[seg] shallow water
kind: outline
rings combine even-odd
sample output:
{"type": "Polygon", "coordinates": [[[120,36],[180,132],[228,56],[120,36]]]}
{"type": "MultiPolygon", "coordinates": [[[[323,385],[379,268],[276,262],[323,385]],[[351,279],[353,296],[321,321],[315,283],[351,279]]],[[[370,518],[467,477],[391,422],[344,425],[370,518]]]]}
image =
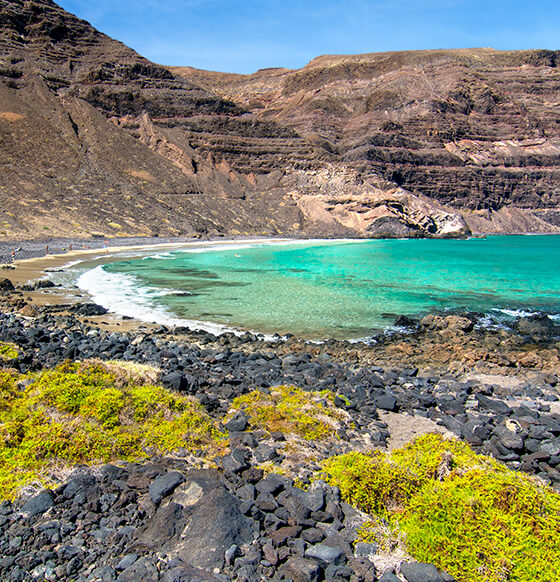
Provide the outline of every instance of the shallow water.
{"type": "Polygon", "coordinates": [[[82,275],[79,285],[91,293],[96,301],[117,312],[147,320],[174,323],[197,321],[267,333],[291,333],[312,339],[364,337],[393,323],[397,314],[416,316],[435,311],[477,311],[505,317],[520,312],[545,311],[552,314],[560,314],[560,236],[501,236],[466,240],[407,240],[321,241],[275,244],[226,245],[204,249],[188,248],[150,256],[136,257],[100,266],[82,275]]]}

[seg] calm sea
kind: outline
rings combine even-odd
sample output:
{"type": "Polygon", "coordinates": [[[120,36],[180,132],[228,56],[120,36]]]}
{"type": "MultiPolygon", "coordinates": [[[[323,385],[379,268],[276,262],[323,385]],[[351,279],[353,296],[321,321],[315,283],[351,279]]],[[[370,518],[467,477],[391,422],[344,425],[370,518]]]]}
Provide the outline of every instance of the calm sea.
{"type": "Polygon", "coordinates": [[[206,248],[185,248],[161,254],[139,256],[98,266],[80,275],[79,285],[90,293],[97,302],[119,313],[150,321],[180,324],[204,322],[207,329],[231,328],[244,329],[270,334],[290,333],[312,339],[365,337],[392,324],[397,315],[419,316],[436,311],[477,311],[499,321],[520,314],[544,311],[553,316],[560,314],[560,236],[497,236],[484,239],[456,240],[407,240],[317,241],[277,244],[260,243],[223,245],[206,248]]]}

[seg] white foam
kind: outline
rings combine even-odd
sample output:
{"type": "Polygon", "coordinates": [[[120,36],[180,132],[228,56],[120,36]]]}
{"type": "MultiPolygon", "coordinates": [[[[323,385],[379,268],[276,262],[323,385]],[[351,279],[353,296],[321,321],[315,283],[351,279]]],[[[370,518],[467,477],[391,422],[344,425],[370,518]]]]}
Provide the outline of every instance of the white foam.
{"type": "Polygon", "coordinates": [[[495,316],[488,314],[478,319],[478,320],[475,324],[475,329],[501,329],[505,330],[510,329],[506,324],[499,321],[495,316]]]}
{"type": "Polygon", "coordinates": [[[510,317],[516,317],[514,318],[523,317],[529,317],[537,314],[539,312],[532,311],[528,311],[521,309],[499,309],[495,308],[491,310],[494,311],[499,312],[510,317]]]}
{"type": "Polygon", "coordinates": [[[131,317],[146,322],[152,322],[175,326],[185,326],[195,329],[200,329],[214,333],[221,333],[225,332],[225,327],[216,324],[196,322],[176,317],[168,312],[163,308],[154,306],[151,299],[171,292],[171,290],[163,290],[140,285],[134,276],[118,273],[110,273],[104,270],[102,266],[98,266],[82,274],[77,281],[78,286],[89,294],[94,302],[117,314],[131,317]]]}
{"type": "Polygon", "coordinates": [[[155,259],[164,260],[162,259],[167,259],[173,256],[172,252],[168,252],[164,253],[160,253],[155,255],[151,255],[142,257],[142,260],[155,259]]]}
{"type": "MultiPolygon", "coordinates": [[[[172,326],[184,326],[217,334],[231,332],[241,335],[246,331],[211,322],[191,320],[178,317],[161,306],[156,305],[154,300],[159,296],[176,294],[178,290],[147,287],[132,275],[104,271],[102,264],[93,268],[92,258],[87,258],[88,265],[84,264],[79,268],[79,264],[87,261],[78,259],[63,266],[66,268],[78,265],[74,270],[74,276],[85,268],[89,269],[80,275],[76,284],[91,295],[93,300],[113,312],[147,322],[155,322],[172,326]]],[[[172,259],[181,253],[200,253],[220,251],[237,251],[268,246],[305,245],[319,245],[364,242],[359,239],[285,239],[279,240],[254,239],[239,241],[205,241],[168,245],[161,245],[157,248],[129,249],[105,256],[97,257],[95,261],[111,262],[128,258],[157,259],[172,259]]],[[[529,317],[539,312],[522,309],[501,309],[495,308],[477,323],[477,327],[503,327],[508,318],[529,317]]],[[[388,325],[384,333],[405,333],[404,329],[388,325]]],[[[371,337],[353,339],[349,341],[372,341],[371,337]]],[[[560,321],[560,314],[548,315],[553,320],[560,321]]],[[[270,341],[275,337],[267,334],[264,338],[270,341]]],[[[57,275],[51,276],[54,280],[57,275]]]]}
{"type": "MultiPolygon", "coordinates": [[[[174,294],[178,290],[154,288],[143,285],[133,275],[118,273],[110,273],[103,269],[103,265],[99,265],[80,274],[76,281],[77,286],[88,293],[94,302],[119,315],[129,317],[146,322],[154,322],[171,326],[184,326],[192,329],[205,331],[218,335],[225,332],[230,332],[241,335],[247,331],[258,335],[267,341],[275,341],[274,336],[251,330],[241,330],[224,325],[211,322],[192,320],[177,317],[160,306],[155,306],[152,300],[159,296],[174,294]]],[[[198,253],[228,250],[236,250],[266,246],[325,244],[333,244],[343,242],[359,242],[354,239],[284,239],[280,240],[262,239],[251,239],[243,241],[213,241],[182,243],[175,243],[171,245],[158,245],[160,249],[127,249],[109,255],[97,257],[96,261],[112,262],[117,258],[121,260],[134,257],[163,259],[172,258],[179,253],[198,253]],[[162,246],[172,247],[168,250],[161,250],[162,246]]],[[[93,260],[89,257],[70,262],[64,267],[77,267],[73,274],[80,273],[79,264],[93,260]]]]}
{"type": "MultiPolygon", "coordinates": [[[[159,296],[176,293],[174,290],[153,288],[140,284],[134,276],[127,274],[107,272],[101,264],[93,269],[85,272],[77,279],[77,285],[91,296],[92,301],[119,315],[130,317],[144,322],[161,324],[171,326],[184,326],[194,330],[201,330],[217,335],[227,332],[231,332],[237,335],[242,335],[246,331],[211,322],[184,319],[173,315],[163,308],[153,304],[152,299],[159,296]]],[[[272,336],[264,335],[264,339],[271,340],[272,336]]]]}

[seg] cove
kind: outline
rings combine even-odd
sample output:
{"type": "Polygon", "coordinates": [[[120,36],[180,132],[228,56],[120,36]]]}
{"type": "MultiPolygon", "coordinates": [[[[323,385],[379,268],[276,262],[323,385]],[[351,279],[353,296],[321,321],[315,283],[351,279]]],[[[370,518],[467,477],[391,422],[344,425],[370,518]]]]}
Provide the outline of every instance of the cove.
{"type": "Polygon", "coordinates": [[[407,240],[314,241],[279,244],[253,243],[194,249],[190,248],[132,258],[99,266],[79,277],[79,285],[93,296],[94,300],[119,313],[162,323],[182,323],[205,322],[220,327],[243,329],[269,334],[293,334],[310,339],[349,339],[366,337],[391,325],[397,315],[420,316],[427,313],[469,311],[479,312],[498,319],[519,314],[544,311],[554,317],[560,313],[560,236],[495,236],[482,239],[456,240],[413,239],[407,240]]]}

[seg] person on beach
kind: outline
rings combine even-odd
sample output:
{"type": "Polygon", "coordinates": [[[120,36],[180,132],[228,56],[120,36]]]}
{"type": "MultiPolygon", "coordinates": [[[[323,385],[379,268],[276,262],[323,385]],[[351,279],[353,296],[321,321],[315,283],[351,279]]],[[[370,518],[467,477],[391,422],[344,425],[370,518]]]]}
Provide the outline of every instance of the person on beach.
{"type": "Polygon", "coordinates": [[[15,249],[11,252],[11,258],[12,262],[14,262],[16,258],[16,253],[17,253],[23,250],[21,246],[15,249]]]}
{"type": "Polygon", "coordinates": [[[45,254],[48,254],[49,252],[49,247],[50,246],[46,245],[45,250],[45,254]]]}

